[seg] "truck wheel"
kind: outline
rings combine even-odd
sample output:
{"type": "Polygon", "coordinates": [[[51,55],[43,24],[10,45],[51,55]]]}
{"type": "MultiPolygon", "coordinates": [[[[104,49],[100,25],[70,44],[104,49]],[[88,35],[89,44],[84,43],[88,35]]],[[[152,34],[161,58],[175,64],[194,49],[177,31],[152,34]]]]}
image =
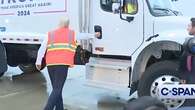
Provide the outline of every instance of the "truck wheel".
{"type": "MultiPolygon", "coordinates": [[[[138,87],[138,96],[150,96],[158,98],[158,86],[164,84],[178,84],[180,81],[180,74],[178,70],[179,70],[179,63],[171,61],[163,61],[156,63],[150,66],[144,73],[139,82],[138,87]]],[[[184,104],[185,100],[186,99],[159,99],[169,108],[174,108],[172,109],[178,108],[184,104]]]]}
{"type": "Polygon", "coordinates": [[[0,77],[2,77],[7,70],[8,68],[7,63],[7,59],[6,50],[4,45],[1,41],[0,39],[0,77]]]}
{"type": "Polygon", "coordinates": [[[28,73],[37,72],[39,70],[37,70],[35,65],[31,64],[25,64],[27,65],[23,64],[20,64],[19,67],[24,73],[28,73]]]}
{"type": "Polygon", "coordinates": [[[0,77],[2,77],[4,74],[5,73],[0,73],[0,77]]]}

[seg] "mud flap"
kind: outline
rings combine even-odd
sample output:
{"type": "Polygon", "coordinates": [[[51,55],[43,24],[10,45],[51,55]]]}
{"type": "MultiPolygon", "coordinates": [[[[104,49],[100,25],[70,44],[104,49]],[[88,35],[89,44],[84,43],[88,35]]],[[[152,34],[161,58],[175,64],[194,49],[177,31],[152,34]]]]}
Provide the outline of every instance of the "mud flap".
{"type": "Polygon", "coordinates": [[[6,72],[8,68],[7,64],[7,60],[6,51],[4,46],[2,42],[0,40],[0,74],[6,72]]]}

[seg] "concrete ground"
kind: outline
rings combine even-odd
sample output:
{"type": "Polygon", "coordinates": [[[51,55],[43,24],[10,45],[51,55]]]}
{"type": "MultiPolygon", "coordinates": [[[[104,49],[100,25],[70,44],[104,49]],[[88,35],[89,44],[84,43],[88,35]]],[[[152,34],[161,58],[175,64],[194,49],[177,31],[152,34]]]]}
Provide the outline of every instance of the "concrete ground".
{"type": "MultiPolygon", "coordinates": [[[[123,110],[123,107],[126,102],[125,96],[127,98],[129,94],[129,90],[128,88],[120,90],[120,94],[118,94],[118,91],[115,91],[98,88],[91,87],[86,85],[87,84],[85,78],[85,67],[81,66],[77,66],[74,68],[69,69],[68,76],[65,85],[63,89],[63,98],[65,107],[69,109],[67,110],[123,110]]],[[[52,91],[51,86],[49,78],[47,74],[48,74],[46,70],[41,71],[46,79],[47,85],[47,92],[48,94],[52,91]]]]}
{"type": "MultiPolygon", "coordinates": [[[[47,100],[48,96],[51,91],[51,86],[47,71],[46,69],[44,70],[40,73],[28,73],[22,74],[22,72],[17,68],[9,68],[8,72],[6,73],[4,77],[0,78],[0,110],[42,110],[47,100]]],[[[68,77],[65,85],[63,91],[63,97],[65,108],[68,108],[68,110],[123,110],[123,107],[126,102],[128,96],[129,90],[127,89],[121,89],[120,94],[119,94],[115,91],[102,89],[98,88],[94,88],[87,86],[86,87],[85,74],[85,69],[82,67],[76,67],[78,68],[70,69],[69,72],[68,77]]]]}
{"type": "Polygon", "coordinates": [[[26,74],[18,76],[14,76],[11,81],[10,77],[4,77],[0,79],[0,110],[42,110],[42,109],[47,98],[46,90],[45,81],[44,77],[40,74],[36,73],[37,74],[26,74]]]}
{"type": "MultiPolygon", "coordinates": [[[[51,86],[49,78],[46,70],[42,71],[42,73],[27,73],[23,74],[18,68],[9,68],[8,72],[3,76],[5,77],[0,78],[0,110],[42,110],[47,100],[48,96],[51,91],[51,86]]],[[[117,98],[119,95],[107,90],[96,88],[89,87],[85,85],[84,74],[80,73],[85,70],[78,68],[80,69],[76,69],[70,70],[63,92],[63,96],[65,108],[68,108],[68,110],[122,110],[123,107],[126,101],[126,100],[117,98]],[[79,74],[74,74],[74,73],[78,73],[79,74]]]]}

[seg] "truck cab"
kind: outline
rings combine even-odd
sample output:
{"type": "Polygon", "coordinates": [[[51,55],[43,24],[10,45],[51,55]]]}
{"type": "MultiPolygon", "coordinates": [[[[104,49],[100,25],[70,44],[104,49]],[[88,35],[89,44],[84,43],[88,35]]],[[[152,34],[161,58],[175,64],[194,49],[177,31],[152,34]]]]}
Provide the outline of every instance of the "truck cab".
{"type": "MultiPolygon", "coordinates": [[[[182,16],[178,12],[170,0],[157,0],[159,1],[151,0],[100,0],[98,1],[94,0],[90,2],[92,7],[90,11],[90,32],[99,31],[101,34],[101,38],[93,40],[92,50],[92,54],[89,61],[86,65],[86,77],[89,85],[111,89],[120,90],[121,87],[130,87],[130,95],[137,90],[138,96],[146,96],[150,95],[156,97],[158,97],[157,91],[160,84],[164,84],[168,83],[175,84],[180,81],[179,73],[179,60],[182,53],[182,44],[188,35],[186,29],[190,19],[186,17],[182,16]],[[176,81],[171,81],[174,79],[176,81]]],[[[172,108],[176,108],[182,105],[185,100],[174,100],[171,104],[169,100],[162,99],[163,103],[164,101],[168,107],[172,108]]]]}

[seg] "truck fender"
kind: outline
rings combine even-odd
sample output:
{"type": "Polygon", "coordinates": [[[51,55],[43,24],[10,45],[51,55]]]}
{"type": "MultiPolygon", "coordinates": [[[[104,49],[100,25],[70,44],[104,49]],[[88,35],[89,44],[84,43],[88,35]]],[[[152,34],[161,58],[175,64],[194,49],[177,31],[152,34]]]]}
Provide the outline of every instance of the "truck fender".
{"type": "Polygon", "coordinates": [[[2,42],[0,40],[0,54],[1,52],[0,57],[0,73],[2,73],[6,72],[8,68],[7,63],[7,61],[6,50],[2,42]]]}
{"type": "Polygon", "coordinates": [[[181,44],[177,43],[178,42],[168,41],[156,41],[158,42],[153,42],[144,48],[138,55],[133,66],[134,66],[133,69],[131,79],[132,77],[132,82],[134,82],[138,81],[144,72],[146,70],[149,59],[153,56],[154,57],[157,59],[160,59],[162,56],[162,50],[175,51],[181,51],[181,44]]]}

